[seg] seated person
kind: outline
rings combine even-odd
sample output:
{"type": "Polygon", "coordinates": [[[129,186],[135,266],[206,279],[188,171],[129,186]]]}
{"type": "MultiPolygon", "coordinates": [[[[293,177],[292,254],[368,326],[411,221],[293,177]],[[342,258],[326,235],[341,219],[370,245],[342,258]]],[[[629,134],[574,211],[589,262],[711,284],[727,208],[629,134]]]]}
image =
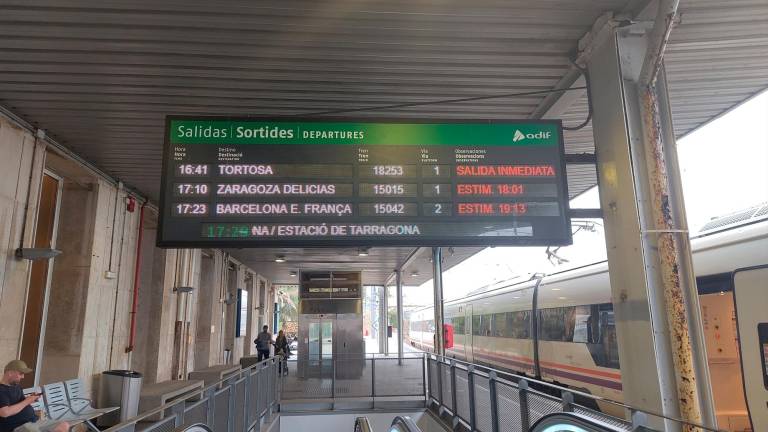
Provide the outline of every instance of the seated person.
{"type": "Polygon", "coordinates": [[[25,397],[20,384],[25,374],[33,372],[22,360],[14,360],[6,364],[0,384],[0,432],[66,432],[70,429],[68,422],[51,422],[41,426],[38,422],[40,413],[36,413],[30,405],[38,400],[42,396],[38,394],[32,394],[25,397]]]}

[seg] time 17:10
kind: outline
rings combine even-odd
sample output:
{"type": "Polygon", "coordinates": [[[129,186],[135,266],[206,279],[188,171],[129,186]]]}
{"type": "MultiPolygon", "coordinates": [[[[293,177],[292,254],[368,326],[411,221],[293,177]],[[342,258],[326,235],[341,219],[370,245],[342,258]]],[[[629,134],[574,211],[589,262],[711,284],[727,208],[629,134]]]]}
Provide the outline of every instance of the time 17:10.
{"type": "Polygon", "coordinates": [[[208,195],[209,191],[209,185],[204,183],[181,183],[175,185],[175,191],[177,195],[184,196],[201,196],[208,195]]]}

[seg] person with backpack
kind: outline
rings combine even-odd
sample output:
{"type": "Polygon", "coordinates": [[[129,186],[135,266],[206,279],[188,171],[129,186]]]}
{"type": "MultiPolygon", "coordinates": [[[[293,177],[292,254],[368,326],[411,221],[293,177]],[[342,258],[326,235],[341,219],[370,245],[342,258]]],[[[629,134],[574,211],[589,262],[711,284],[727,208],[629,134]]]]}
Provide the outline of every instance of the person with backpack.
{"type": "Polygon", "coordinates": [[[281,362],[279,366],[279,373],[287,375],[288,371],[287,359],[290,355],[290,349],[288,341],[285,335],[283,330],[280,330],[274,344],[275,348],[275,355],[279,355],[282,356],[281,362]]]}
{"type": "Polygon", "coordinates": [[[261,332],[257,335],[257,337],[254,341],[258,354],[258,360],[259,362],[270,357],[270,345],[273,345],[272,338],[272,334],[268,332],[268,326],[264,325],[261,332]]]}

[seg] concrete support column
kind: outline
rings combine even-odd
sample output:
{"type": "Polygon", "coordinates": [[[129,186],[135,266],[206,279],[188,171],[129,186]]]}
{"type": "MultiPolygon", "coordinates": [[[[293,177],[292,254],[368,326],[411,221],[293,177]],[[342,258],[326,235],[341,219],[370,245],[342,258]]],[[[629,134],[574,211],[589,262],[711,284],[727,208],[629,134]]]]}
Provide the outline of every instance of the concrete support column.
{"type": "Polygon", "coordinates": [[[442,274],[442,251],[440,247],[432,247],[433,278],[434,296],[434,319],[435,333],[434,350],[437,355],[445,355],[444,345],[443,318],[443,297],[442,274]]]}
{"type": "MultiPolygon", "coordinates": [[[[246,332],[238,337],[236,337],[237,331],[237,317],[240,313],[239,306],[237,301],[238,289],[245,289],[246,266],[239,264],[236,267],[236,279],[233,290],[233,296],[234,302],[232,306],[233,313],[231,317],[233,332],[233,356],[232,360],[234,364],[238,363],[240,358],[244,355],[246,349],[245,344],[248,342],[245,337],[246,332]]],[[[276,332],[270,324],[273,333],[277,333],[276,332]]],[[[247,316],[242,318],[245,319],[247,325],[247,316]]]]}
{"type": "MultiPolygon", "coordinates": [[[[663,205],[682,210],[681,195],[660,195],[660,189],[653,187],[659,176],[648,157],[658,157],[647,152],[650,137],[643,132],[649,117],[644,118],[637,78],[646,50],[646,37],[621,32],[593,50],[587,66],[590,75],[593,112],[593,130],[597,154],[601,204],[604,211],[606,239],[624,396],[629,405],[678,418],[684,415],[688,419],[714,426],[714,416],[696,417],[689,409],[692,404],[705,405],[712,399],[701,390],[708,382],[706,371],[696,370],[690,362],[692,356],[707,360],[702,344],[695,343],[684,348],[675,339],[681,337],[688,340],[688,332],[679,332],[684,327],[689,330],[698,324],[698,302],[689,300],[696,297],[695,286],[684,288],[680,281],[694,281],[690,266],[679,266],[677,283],[662,271],[669,256],[659,255],[666,250],[658,240],[666,235],[677,235],[687,243],[687,233],[672,233],[673,229],[658,225],[656,206],[663,205]],[[686,381],[698,384],[698,394],[680,394],[687,391],[679,384],[686,381]],[[670,298],[670,293],[677,293],[679,300],[687,296],[685,304],[670,298]],[[678,359],[688,356],[690,367],[686,369],[678,359]]],[[[670,118],[662,122],[655,121],[653,126],[663,131],[660,136],[667,139],[662,146],[675,151],[670,118]]],[[[665,173],[679,183],[679,174],[674,157],[666,160],[666,166],[675,165],[665,173]]],[[[662,111],[668,112],[669,108],[662,76],[662,85],[653,89],[657,96],[660,89],[664,94],[662,111]]],[[[685,247],[674,252],[686,254],[690,263],[690,249],[685,247]]],[[[669,423],[663,426],[667,430],[678,430],[679,426],[669,423]]],[[[687,261],[677,256],[675,260],[682,263],[687,261]]]]}
{"type": "Polygon", "coordinates": [[[216,290],[215,252],[210,250],[201,252],[200,265],[200,280],[197,294],[195,336],[194,364],[196,370],[210,365],[210,359],[212,347],[212,335],[214,332],[214,305],[218,305],[218,296],[216,290]]]}

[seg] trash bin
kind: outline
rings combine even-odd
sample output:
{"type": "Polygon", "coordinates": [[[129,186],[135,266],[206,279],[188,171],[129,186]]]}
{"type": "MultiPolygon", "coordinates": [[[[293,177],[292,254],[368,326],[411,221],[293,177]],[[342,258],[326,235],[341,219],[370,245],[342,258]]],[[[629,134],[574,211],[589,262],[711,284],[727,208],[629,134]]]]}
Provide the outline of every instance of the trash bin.
{"type": "MultiPolygon", "coordinates": [[[[138,413],[139,399],[142,385],[142,375],[136,371],[124,370],[110,370],[102,373],[99,396],[99,407],[111,407],[120,406],[119,410],[103,415],[98,418],[98,426],[112,426],[136,416],[138,413]]],[[[133,432],[134,426],[122,429],[121,432],[133,432]]]]}

